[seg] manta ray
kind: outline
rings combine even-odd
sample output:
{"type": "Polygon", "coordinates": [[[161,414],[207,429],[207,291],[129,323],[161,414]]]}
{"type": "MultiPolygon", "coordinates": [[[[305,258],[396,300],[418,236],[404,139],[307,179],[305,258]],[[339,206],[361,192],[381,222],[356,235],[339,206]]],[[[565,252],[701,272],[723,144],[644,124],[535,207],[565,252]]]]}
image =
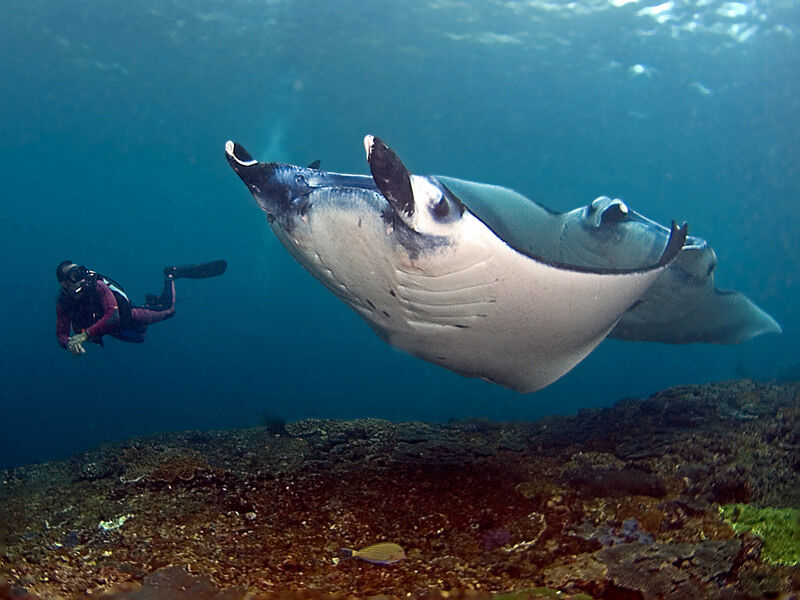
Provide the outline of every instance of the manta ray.
{"type": "Polygon", "coordinates": [[[633,211],[621,200],[603,196],[575,210],[558,214],[510,189],[448,177],[411,174],[394,151],[378,138],[368,134],[364,141],[371,176],[325,172],[316,163],[308,167],[256,161],[239,143],[226,142],[226,158],[265,214],[274,233],[296,260],[363,319],[386,343],[467,377],[476,377],[525,393],[542,389],[568,372],[608,336],[623,340],[674,343],[737,343],[765,333],[782,331],[776,321],[741,293],[717,290],[714,283],[715,253],[703,238],[688,235],[686,224],[665,227],[633,211]]]}

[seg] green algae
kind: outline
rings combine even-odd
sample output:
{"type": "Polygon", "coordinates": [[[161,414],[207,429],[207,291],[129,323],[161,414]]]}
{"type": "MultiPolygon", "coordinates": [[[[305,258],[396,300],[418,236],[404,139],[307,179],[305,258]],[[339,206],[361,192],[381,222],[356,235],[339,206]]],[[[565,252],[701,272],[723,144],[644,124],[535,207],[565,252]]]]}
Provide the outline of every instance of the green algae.
{"type": "Polygon", "coordinates": [[[746,504],[728,504],[720,507],[720,512],[723,518],[733,529],[737,533],[751,532],[762,540],[764,544],[761,553],[762,559],[771,564],[790,566],[797,566],[800,562],[800,509],[788,508],[759,508],[746,504]]]}
{"type": "Polygon", "coordinates": [[[536,587],[510,592],[506,592],[493,595],[493,600],[588,600],[593,600],[591,596],[581,593],[574,595],[568,595],[563,592],[542,587],[536,587]]]}

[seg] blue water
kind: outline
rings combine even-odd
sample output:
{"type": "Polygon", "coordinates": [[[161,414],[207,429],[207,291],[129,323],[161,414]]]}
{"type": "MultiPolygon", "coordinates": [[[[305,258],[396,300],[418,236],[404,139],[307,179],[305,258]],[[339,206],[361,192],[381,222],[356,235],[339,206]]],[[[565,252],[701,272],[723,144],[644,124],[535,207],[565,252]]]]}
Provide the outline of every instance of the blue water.
{"type": "Polygon", "coordinates": [[[375,417],[440,421],[453,417],[532,418],[610,404],[624,396],[646,396],[667,386],[740,377],[772,378],[800,363],[800,242],[800,100],[800,7],[790,1],[722,2],[711,0],[648,4],[641,2],[369,2],[276,0],[97,2],[10,2],[0,18],[0,155],[3,215],[0,228],[5,265],[0,281],[3,327],[0,467],[60,458],[100,443],[154,431],[256,426],[264,413],[291,420],[306,417],[375,417]],[[326,170],[366,173],[361,137],[367,132],[383,137],[415,172],[444,174],[510,186],[557,210],[568,210],[604,194],[621,197],[636,210],[662,222],[687,220],[693,233],[709,240],[718,254],[717,284],[746,293],[780,322],[785,332],[733,347],[636,344],[608,341],[559,382],[533,395],[521,395],[432,366],[382,344],[361,320],[294,262],[270,232],[251,197],[224,160],[224,141],[239,140],[260,160],[307,163],[319,158],[326,170]],[[163,266],[226,258],[230,269],[220,280],[178,281],[177,316],[150,328],[145,345],[131,345],[111,339],[76,359],[55,344],[56,264],[69,257],[118,279],[138,303],[161,287],[163,266]]]}

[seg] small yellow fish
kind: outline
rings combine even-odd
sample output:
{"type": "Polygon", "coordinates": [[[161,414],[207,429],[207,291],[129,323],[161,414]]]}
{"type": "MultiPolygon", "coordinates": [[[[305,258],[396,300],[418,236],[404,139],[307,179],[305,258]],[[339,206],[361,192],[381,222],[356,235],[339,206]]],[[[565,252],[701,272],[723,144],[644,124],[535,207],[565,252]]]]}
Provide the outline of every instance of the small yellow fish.
{"type": "Polygon", "coordinates": [[[347,548],[340,548],[340,555],[345,558],[355,557],[370,563],[379,564],[392,564],[397,562],[406,558],[405,550],[399,545],[395,543],[383,542],[368,546],[358,550],[347,548]]]}

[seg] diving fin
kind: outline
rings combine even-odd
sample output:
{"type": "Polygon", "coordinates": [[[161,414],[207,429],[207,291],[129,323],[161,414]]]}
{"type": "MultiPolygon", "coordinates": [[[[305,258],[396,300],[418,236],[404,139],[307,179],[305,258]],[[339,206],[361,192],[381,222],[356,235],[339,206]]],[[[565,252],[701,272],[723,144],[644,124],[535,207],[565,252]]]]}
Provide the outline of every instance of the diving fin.
{"type": "Polygon", "coordinates": [[[223,274],[228,266],[226,260],[217,260],[211,262],[180,266],[171,266],[164,269],[165,276],[175,278],[191,278],[195,279],[215,277],[223,274]]]}

